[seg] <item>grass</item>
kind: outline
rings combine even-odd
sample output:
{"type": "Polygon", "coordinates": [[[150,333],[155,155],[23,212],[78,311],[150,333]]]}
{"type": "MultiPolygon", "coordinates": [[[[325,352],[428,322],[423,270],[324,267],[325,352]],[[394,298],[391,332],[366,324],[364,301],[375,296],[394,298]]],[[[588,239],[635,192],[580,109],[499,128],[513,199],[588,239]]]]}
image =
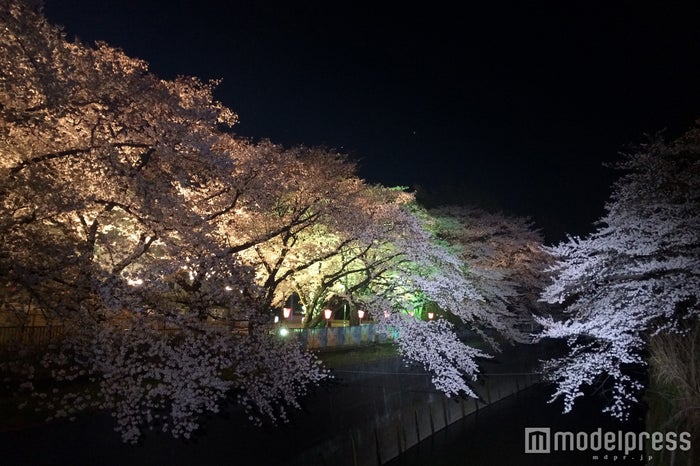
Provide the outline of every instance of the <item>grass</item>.
{"type": "MultiPolygon", "coordinates": [[[[646,398],[648,405],[647,420],[647,431],[661,431],[690,432],[695,443],[700,432],[700,323],[684,335],[672,334],[661,334],[652,338],[650,344],[650,363],[652,376],[646,398]]],[[[688,452],[676,451],[671,453],[662,451],[655,455],[651,465],[680,466],[696,464],[700,458],[697,448],[693,448],[688,452]]]]}

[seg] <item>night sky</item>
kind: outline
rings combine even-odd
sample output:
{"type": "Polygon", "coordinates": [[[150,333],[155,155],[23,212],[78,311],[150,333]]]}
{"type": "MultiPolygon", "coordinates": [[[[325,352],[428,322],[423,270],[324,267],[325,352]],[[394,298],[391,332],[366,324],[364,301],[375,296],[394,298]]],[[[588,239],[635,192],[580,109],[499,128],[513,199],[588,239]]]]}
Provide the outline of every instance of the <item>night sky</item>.
{"type": "Polygon", "coordinates": [[[240,115],[236,134],[256,141],[264,137],[285,145],[321,145],[344,152],[359,162],[361,176],[371,182],[419,188],[429,202],[465,202],[532,217],[550,241],[560,240],[564,232],[583,235],[602,214],[610,183],[619,175],[602,164],[616,161],[628,144],[643,141],[644,135],[664,129],[674,138],[700,117],[700,2],[577,2],[464,2],[461,10],[458,3],[422,2],[413,8],[404,2],[395,7],[349,2],[267,2],[147,1],[97,2],[93,0],[47,0],[45,11],[51,22],[63,25],[69,38],[104,41],[150,63],[152,71],[167,79],[180,74],[223,79],[216,96],[240,115]]]}

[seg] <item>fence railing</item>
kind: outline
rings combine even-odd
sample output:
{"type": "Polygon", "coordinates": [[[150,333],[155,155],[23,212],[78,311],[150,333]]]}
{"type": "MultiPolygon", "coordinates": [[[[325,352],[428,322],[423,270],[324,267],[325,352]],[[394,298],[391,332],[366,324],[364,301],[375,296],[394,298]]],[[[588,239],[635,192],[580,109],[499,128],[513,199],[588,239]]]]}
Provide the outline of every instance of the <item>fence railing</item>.
{"type": "Polygon", "coordinates": [[[307,328],[299,329],[293,329],[292,335],[296,337],[300,343],[310,349],[321,349],[360,346],[366,344],[383,342],[391,340],[393,336],[377,330],[376,324],[362,324],[364,325],[341,327],[307,328]]]}
{"type": "MultiPolygon", "coordinates": [[[[365,324],[356,326],[313,328],[289,328],[289,337],[294,338],[308,349],[319,349],[358,346],[378,342],[382,342],[392,339],[392,335],[377,331],[375,324],[365,324]]],[[[61,324],[51,326],[0,326],[0,347],[16,344],[36,346],[45,345],[59,340],[65,335],[65,327],[61,324]]],[[[247,333],[247,326],[242,324],[233,326],[233,333],[247,333]]],[[[163,327],[164,331],[170,330],[163,327]]]]}

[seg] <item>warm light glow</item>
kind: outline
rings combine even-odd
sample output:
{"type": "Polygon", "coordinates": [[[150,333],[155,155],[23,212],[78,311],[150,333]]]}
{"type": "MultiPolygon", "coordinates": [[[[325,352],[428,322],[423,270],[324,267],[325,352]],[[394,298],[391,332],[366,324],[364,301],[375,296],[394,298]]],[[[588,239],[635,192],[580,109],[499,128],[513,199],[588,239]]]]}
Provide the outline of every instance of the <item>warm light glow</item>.
{"type": "Polygon", "coordinates": [[[279,330],[279,332],[280,336],[285,337],[289,334],[288,328],[284,327],[279,330]]]}
{"type": "Polygon", "coordinates": [[[143,280],[139,278],[139,279],[134,280],[132,279],[127,279],[127,281],[128,285],[133,286],[138,286],[143,284],[143,280]]]}
{"type": "Polygon", "coordinates": [[[412,318],[414,315],[414,311],[410,311],[409,314],[412,318]]]}
{"type": "Polygon", "coordinates": [[[283,308],[283,316],[286,320],[287,319],[291,316],[292,309],[288,307],[284,307],[286,308],[283,308]]]}
{"type": "Polygon", "coordinates": [[[232,291],[232,287],[227,285],[226,287],[225,285],[225,290],[228,291],[232,291]]]}
{"type": "Polygon", "coordinates": [[[322,312],[324,312],[324,316],[326,320],[330,320],[332,315],[332,310],[330,309],[326,309],[322,312]]]}
{"type": "Polygon", "coordinates": [[[274,316],[274,323],[278,323],[279,321],[279,316],[274,316]]]}
{"type": "Polygon", "coordinates": [[[432,312],[428,312],[428,319],[431,320],[434,318],[434,313],[432,312]]]}
{"type": "Polygon", "coordinates": [[[365,311],[363,310],[358,310],[357,313],[360,320],[364,317],[365,313],[365,311]]]}

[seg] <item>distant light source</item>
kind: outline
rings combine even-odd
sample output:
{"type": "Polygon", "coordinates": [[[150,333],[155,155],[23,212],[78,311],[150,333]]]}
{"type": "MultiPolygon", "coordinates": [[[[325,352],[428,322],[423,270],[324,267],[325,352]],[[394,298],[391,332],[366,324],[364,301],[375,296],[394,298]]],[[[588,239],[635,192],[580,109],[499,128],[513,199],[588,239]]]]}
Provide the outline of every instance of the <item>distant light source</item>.
{"type": "Polygon", "coordinates": [[[143,280],[140,278],[136,279],[127,279],[127,281],[128,285],[133,286],[139,286],[143,284],[143,280]]]}
{"type": "Polygon", "coordinates": [[[357,312],[359,319],[360,325],[365,313],[365,311],[360,309],[357,312]]]}
{"type": "Polygon", "coordinates": [[[274,316],[274,323],[278,323],[279,321],[279,316],[274,316]]]}
{"type": "Polygon", "coordinates": [[[287,319],[291,316],[292,308],[288,307],[284,307],[286,308],[283,308],[283,315],[285,319],[287,319]]]}
{"type": "Polygon", "coordinates": [[[279,331],[280,336],[285,337],[290,333],[286,327],[282,327],[279,331]]]}
{"type": "Polygon", "coordinates": [[[431,320],[434,318],[434,313],[432,312],[428,312],[428,319],[431,320]]]}
{"type": "Polygon", "coordinates": [[[225,290],[228,291],[232,291],[232,287],[227,285],[226,287],[225,285],[225,290]]]}
{"type": "Polygon", "coordinates": [[[409,314],[412,318],[413,317],[415,313],[414,311],[410,311],[409,314]]]}
{"type": "Polygon", "coordinates": [[[326,309],[322,312],[324,312],[324,316],[326,320],[330,320],[332,316],[332,310],[330,309],[326,309]]]}

